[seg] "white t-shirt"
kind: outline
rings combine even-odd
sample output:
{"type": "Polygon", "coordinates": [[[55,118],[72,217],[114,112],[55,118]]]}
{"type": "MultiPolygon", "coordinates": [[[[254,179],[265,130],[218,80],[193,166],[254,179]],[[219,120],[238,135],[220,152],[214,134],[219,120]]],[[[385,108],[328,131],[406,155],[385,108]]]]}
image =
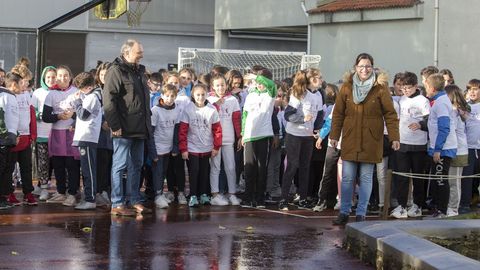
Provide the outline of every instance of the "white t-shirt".
{"type": "Polygon", "coordinates": [[[155,128],[154,133],[154,138],[157,155],[163,155],[171,152],[173,147],[173,141],[175,124],[179,123],[180,111],[179,107],[175,105],[175,108],[168,110],[159,106],[153,106],[152,109],[152,114],[151,118],[152,124],[155,128]]]}
{"type": "Polygon", "coordinates": [[[24,92],[24,93],[17,95],[16,94],[16,98],[18,106],[19,117],[18,132],[21,135],[29,135],[30,133],[30,101],[30,96],[28,92],[24,92]]]}
{"type": "Polygon", "coordinates": [[[181,122],[186,123],[189,125],[187,137],[188,147],[188,152],[197,153],[204,153],[211,152],[214,146],[213,141],[212,124],[220,122],[219,116],[217,111],[215,107],[209,104],[205,106],[200,108],[196,106],[193,102],[190,102],[183,111],[181,118],[181,122]]]}
{"type": "Polygon", "coordinates": [[[438,119],[445,116],[450,118],[450,131],[444,144],[442,150],[457,150],[457,137],[455,132],[456,128],[456,123],[455,119],[456,117],[453,110],[451,102],[447,95],[443,94],[435,99],[433,106],[431,108],[428,120],[428,126],[430,142],[430,146],[429,148],[434,150],[438,134],[438,119]]]}
{"type": "Polygon", "coordinates": [[[470,104],[471,108],[471,112],[468,116],[467,120],[466,121],[466,133],[468,145],[469,150],[470,149],[480,149],[480,103],[475,103],[477,104],[470,104]]]}
{"type": "Polygon", "coordinates": [[[101,102],[93,91],[85,95],[82,92],[81,96],[82,102],[81,106],[85,109],[90,112],[90,116],[86,120],[82,120],[77,116],[73,141],[74,141],[73,145],[77,146],[79,141],[85,142],[89,142],[98,143],[102,121],[102,109],[101,102]]]}
{"type": "Polygon", "coordinates": [[[308,114],[312,115],[312,119],[310,121],[303,123],[299,123],[287,122],[286,128],[286,132],[292,135],[297,136],[313,136],[314,127],[314,123],[316,119],[318,112],[323,110],[323,105],[321,97],[321,94],[317,95],[307,91],[302,100],[299,99],[292,95],[290,97],[289,103],[288,105],[298,110],[302,111],[303,115],[307,115],[308,114]]]}
{"type": "Polygon", "coordinates": [[[416,97],[410,98],[406,96],[402,96],[399,101],[400,110],[399,117],[400,143],[404,144],[413,145],[427,145],[427,132],[419,129],[415,130],[408,128],[409,125],[413,123],[418,123],[423,120],[425,116],[429,115],[430,111],[430,105],[428,99],[421,95],[417,95],[416,97]]]}
{"type": "MultiPolygon", "coordinates": [[[[77,90],[78,89],[72,86],[68,89],[64,91],[54,90],[50,90],[45,100],[44,106],[45,105],[53,108],[53,113],[58,114],[62,113],[66,111],[74,110],[73,103],[75,99],[74,95],[77,90]]],[[[64,130],[69,128],[73,123],[75,121],[71,118],[66,120],[58,120],[57,122],[53,123],[52,128],[58,130],[64,130]]]]}
{"type": "MultiPolygon", "coordinates": [[[[219,106],[218,112],[222,129],[222,145],[229,145],[234,144],[235,140],[235,133],[232,116],[234,112],[240,112],[240,107],[238,101],[235,97],[230,95],[224,98],[224,103],[219,106]]],[[[216,96],[211,96],[206,99],[212,104],[218,101],[220,99],[216,96]]]]}
{"type": "MultiPolygon", "coordinates": [[[[4,92],[0,92],[0,106],[4,111],[5,124],[8,131],[8,132],[12,133],[16,135],[19,124],[19,111],[16,97],[12,94],[4,92]]],[[[9,91],[5,89],[4,89],[4,91],[9,91]]]]}
{"type": "Polygon", "coordinates": [[[252,139],[264,137],[273,137],[274,135],[272,124],[272,116],[274,109],[274,99],[266,92],[258,93],[260,92],[253,91],[248,94],[243,108],[244,112],[247,112],[247,116],[244,121],[245,125],[243,129],[244,132],[243,137],[243,141],[249,141],[252,139]]]}
{"type": "Polygon", "coordinates": [[[457,110],[454,110],[456,127],[455,132],[456,130],[457,140],[457,155],[467,155],[468,153],[467,140],[466,131],[466,127],[465,123],[461,118],[457,110]]]}
{"type": "MultiPolygon", "coordinates": [[[[45,100],[48,94],[49,90],[48,90],[41,88],[37,88],[33,93],[31,101],[32,104],[36,110],[36,111],[40,112],[40,116],[43,112],[43,105],[44,107],[45,100]]],[[[42,138],[48,138],[52,125],[51,123],[46,123],[41,120],[42,119],[37,119],[37,137],[42,138]]]]}

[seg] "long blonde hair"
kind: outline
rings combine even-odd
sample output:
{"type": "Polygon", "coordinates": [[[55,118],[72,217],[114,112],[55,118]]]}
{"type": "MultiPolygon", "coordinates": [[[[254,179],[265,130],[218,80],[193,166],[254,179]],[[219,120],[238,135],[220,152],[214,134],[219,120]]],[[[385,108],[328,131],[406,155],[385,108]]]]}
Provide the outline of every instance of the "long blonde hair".
{"type": "Polygon", "coordinates": [[[298,99],[300,99],[304,96],[306,91],[309,84],[310,79],[316,76],[320,76],[320,70],[315,68],[309,68],[302,70],[298,71],[295,75],[294,80],[292,87],[291,94],[292,95],[298,99]]]}

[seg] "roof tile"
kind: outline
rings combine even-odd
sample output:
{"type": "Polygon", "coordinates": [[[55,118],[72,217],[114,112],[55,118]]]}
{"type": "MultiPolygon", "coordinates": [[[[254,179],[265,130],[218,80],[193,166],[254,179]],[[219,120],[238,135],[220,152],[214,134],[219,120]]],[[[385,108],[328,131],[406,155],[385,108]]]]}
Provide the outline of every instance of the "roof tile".
{"type": "Polygon", "coordinates": [[[308,13],[312,14],[328,12],[351,11],[369,9],[395,8],[411,7],[420,2],[419,0],[337,0],[332,2],[331,2],[313,9],[309,10],[308,13]]]}

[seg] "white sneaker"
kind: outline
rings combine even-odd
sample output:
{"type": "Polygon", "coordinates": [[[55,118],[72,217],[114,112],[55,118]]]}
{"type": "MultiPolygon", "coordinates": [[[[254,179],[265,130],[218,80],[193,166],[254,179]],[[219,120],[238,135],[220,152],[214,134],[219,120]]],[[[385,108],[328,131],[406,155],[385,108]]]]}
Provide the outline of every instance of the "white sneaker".
{"type": "Polygon", "coordinates": [[[393,210],[392,211],[390,214],[391,217],[396,217],[394,218],[401,219],[408,218],[408,215],[406,210],[400,205],[393,210]]]}
{"type": "Polygon", "coordinates": [[[448,208],[447,211],[447,215],[446,213],[447,217],[449,217],[458,216],[459,214],[457,209],[453,208],[448,208]]]}
{"type": "Polygon", "coordinates": [[[422,209],[420,208],[415,204],[413,204],[410,208],[409,206],[407,213],[408,217],[421,217],[422,215],[422,209]]]}
{"type": "Polygon", "coordinates": [[[50,195],[47,189],[43,189],[42,187],[39,198],[40,201],[46,201],[48,200],[50,195]]]}
{"type": "Polygon", "coordinates": [[[175,198],[174,194],[171,192],[164,192],[163,194],[167,201],[169,203],[173,202],[175,198]]]}
{"type": "Polygon", "coordinates": [[[42,190],[39,186],[35,185],[34,187],[34,191],[30,192],[34,195],[40,196],[38,195],[40,195],[42,190]]]}
{"type": "Polygon", "coordinates": [[[341,206],[341,204],[340,200],[337,200],[337,201],[334,207],[334,210],[340,210],[341,206]]]}
{"type": "Polygon", "coordinates": [[[221,206],[225,206],[229,204],[229,203],[221,194],[217,194],[211,199],[210,204],[212,205],[221,206]]]}
{"type": "Polygon", "coordinates": [[[45,202],[49,203],[63,203],[65,201],[66,197],[66,195],[65,194],[61,194],[57,192],[56,192],[52,197],[45,202]]]}
{"type": "Polygon", "coordinates": [[[229,199],[230,204],[236,206],[240,205],[241,200],[234,195],[235,194],[230,194],[229,199]]]}
{"type": "Polygon", "coordinates": [[[80,210],[84,210],[95,209],[96,207],[96,203],[92,202],[82,201],[74,207],[76,208],[74,209],[80,210]]]}
{"type": "Polygon", "coordinates": [[[155,198],[155,204],[157,208],[163,209],[168,208],[169,204],[167,200],[163,194],[159,195],[158,194],[155,198]]]}
{"type": "Polygon", "coordinates": [[[68,194],[66,197],[65,201],[62,204],[65,206],[75,206],[76,202],[76,197],[74,195],[68,194]]]}
{"type": "Polygon", "coordinates": [[[186,205],[188,203],[186,198],[183,192],[179,192],[178,195],[177,200],[178,198],[178,203],[181,205],[186,205]]]}

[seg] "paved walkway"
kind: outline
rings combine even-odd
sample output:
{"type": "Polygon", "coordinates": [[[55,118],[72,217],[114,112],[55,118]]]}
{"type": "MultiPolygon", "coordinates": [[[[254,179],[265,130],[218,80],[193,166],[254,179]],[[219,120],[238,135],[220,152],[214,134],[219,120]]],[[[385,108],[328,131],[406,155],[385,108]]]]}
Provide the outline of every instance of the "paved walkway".
{"type": "Polygon", "coordinates": [[[230,206],[226,207],[207,206],[194,209],[174,204],[167,210],[158,209],[151,215],[134,218],[124,218],[112,217],[107,209],[98,209],[94,211],[81,211],[55,204],[40,203],[38,207],[20,206],[0,212],[0,269],[344,269],[373,269],[373,266],[367,266],[340,248],[344,233],[343,228],[331,226],[331,221],[335,214],[332,210],[320,214],[305,210],[296,210],[285,213],[267,209],[263,210],[230,206]]]}

